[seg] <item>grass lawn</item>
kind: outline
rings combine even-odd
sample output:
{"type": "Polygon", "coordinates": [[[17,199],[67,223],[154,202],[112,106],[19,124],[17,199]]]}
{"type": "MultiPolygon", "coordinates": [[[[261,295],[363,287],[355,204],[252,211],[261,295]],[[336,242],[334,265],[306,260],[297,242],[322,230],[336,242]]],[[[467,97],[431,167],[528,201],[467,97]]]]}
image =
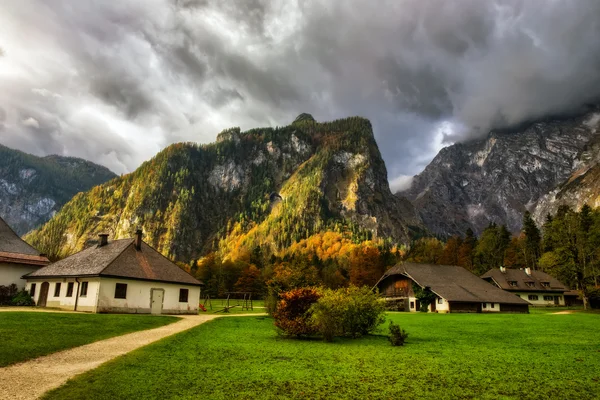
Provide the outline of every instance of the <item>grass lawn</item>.
{"type": "MultiPolygon", "coordinates": [[[[267,311],[264,307],[264,300],[253,300],[252,302],[253,310],[242,310],[243,300],[235,299],[229,299],[229,305],[234,307],[229,309],[229,314],[236,314],[259,313],[264,313],[267,311]]],[[[227,303],[227,299],[211,299],[211,303],[212,307],[207,307],[207,314],[222,314],[222,310],[226,307],[227,303]]],[[[202,314],[205,312],[201,311],[198,313],[202,314]]]]}
{"type": "Polygon", "coordinates": [[[384,336],[371,336],[356,340],[340,339],[332,343],[310,340],[296,340],[277,337],[269,317],[247,317],[218,319],[138,350],[78,377],[46,395],[48,399],[143,399],[166,398],[191,399],[201,398],[218,399],[401,399],[429,398],[440,399],[474,398],[482,399],[597,399],[600,392],[600,315],[583,313],[567,315],[535,314],[526,315],[436,314],[393,313],[388,316],[408,331],[410,336],[405,347],[392,347],[384,336]]]}
{"type": "Polygon", "coordinates": [[[179,318],[162,316],[87,314],[54,313],[38,312],[0,312],[0,367],[34,358],[51,353],[132,332],[162,326],[179,320],[179,318]]]}

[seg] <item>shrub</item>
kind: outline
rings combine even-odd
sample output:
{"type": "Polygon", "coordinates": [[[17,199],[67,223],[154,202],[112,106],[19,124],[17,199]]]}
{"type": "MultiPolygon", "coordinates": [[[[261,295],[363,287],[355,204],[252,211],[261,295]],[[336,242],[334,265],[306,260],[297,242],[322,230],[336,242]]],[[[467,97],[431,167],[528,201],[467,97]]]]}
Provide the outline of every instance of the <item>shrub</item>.
{"type": "Polygon", "coordinates": [[[16,284],[12,284],[8,286],[0,285],[0,305],[11,305],[11,301],[14,296],[17,295],[18,291],[16,284]]]}
{"type": "Polygon", "coordinates": [[[27,291],[23,290],[15,295],[11,300],[11,304],[15,306],[34,306],[35,304],[34,300],[33,299],[27,291]]]}
{"type": "Polygon", "coordinates": [[[319,290],[312,288],[301,288],[280,293],[276,311],[272,314],[275,320],[275,326],[283,333],[287,335],[294,336],[311,335],[317,332],[316,328],[310,323],[311,315],[310,308],[319,299],[320,295],[319,290]]]}
{"type": "Polygon", "coordinates": [[[311,308],[312,313],[311,322],[326,341],[331,341],[336,336],[347,336],[355,338],[372,332],[384,321],[385,303],[367,287],[360,288],[356,287],[350,287],[333,290],[325,290],[320,298],[311,308]]]}
{"type": "Polygon", "coordinates": [[[389,329],[389,340],[393,346],[402,346],[407,338],[408,338],[408,334],[405,330],[401,329],[399,325],[395,324],[390,320],[389,329]]]}

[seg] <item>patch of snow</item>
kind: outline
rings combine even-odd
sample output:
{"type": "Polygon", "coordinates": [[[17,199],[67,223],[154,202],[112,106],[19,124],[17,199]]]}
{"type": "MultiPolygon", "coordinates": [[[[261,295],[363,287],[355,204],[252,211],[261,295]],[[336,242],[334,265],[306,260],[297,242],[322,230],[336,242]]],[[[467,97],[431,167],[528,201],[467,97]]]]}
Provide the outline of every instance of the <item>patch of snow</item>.
{"type": "Polygon", "coordinates": [[[236,165],[233,161],[230,161],[225,164],[217,166],[211,171],[208,179],[211,184],[216,187],[227,191],[231,191],[238,188],[242,185],[243,181],[244,172],[241,166],[236,165]]]}
{"type": "Polygon", "coordinates": [[[468,185],[469,183],[469,181],[465,180],[464,179],[461,183],[461,186],[464,187],[468,185]]]}

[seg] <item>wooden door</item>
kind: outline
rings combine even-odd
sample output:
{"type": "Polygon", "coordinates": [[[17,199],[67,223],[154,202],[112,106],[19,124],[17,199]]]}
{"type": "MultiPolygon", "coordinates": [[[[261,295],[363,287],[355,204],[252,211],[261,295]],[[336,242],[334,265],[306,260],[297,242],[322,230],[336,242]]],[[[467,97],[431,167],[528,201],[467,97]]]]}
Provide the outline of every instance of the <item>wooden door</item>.
{"type": "Polygon", "coordinates": [[[49,290],[49,283],[47,282],[43,282],[41,286],[40,293],[38,299],[37,306],[41,307],[45,307],[47,303],[47,299],[49,290]]]}
{"type": "Polygon", "coordinates": [[[438,300],[437,301],[437,297],[431,304],[431,312],[436,312],[436,304],[438,300]]]}
{"type": "Polygon", "coordinates": [[[559,305],[559,296],[554,296],[554,303],[555,305],[559,305]]]}
{"type": "Polygon", "coordinates": [[[151,292],[151,314],[161,314],[162,312],[164,294],[164,290],[162,289],[152,289],[151,292]]]}

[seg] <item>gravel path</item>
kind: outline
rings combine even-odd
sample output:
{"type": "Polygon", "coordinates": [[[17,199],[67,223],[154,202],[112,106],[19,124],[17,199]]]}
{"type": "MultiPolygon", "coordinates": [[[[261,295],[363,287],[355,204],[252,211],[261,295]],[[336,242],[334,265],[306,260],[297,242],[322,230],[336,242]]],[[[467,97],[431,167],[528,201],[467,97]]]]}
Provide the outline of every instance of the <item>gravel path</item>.
{"type": "MultiPolygon", "coordinates": [[[[192,328],[212,319],[229,316],[217,315],[195,315],[191,316],[180,316],[182,320],[168,325],[153,329],[131,333],[55,353],[32,360],[2,368],[0,368],[0,399],[37,399],[46,392],[62,385],[69,379],[77,375],[95,368],[108,361],[146,345],[166,337],[192,328]]],[[[259,316],[263,314],[238,314],[230,316],[259,316]]]]}

